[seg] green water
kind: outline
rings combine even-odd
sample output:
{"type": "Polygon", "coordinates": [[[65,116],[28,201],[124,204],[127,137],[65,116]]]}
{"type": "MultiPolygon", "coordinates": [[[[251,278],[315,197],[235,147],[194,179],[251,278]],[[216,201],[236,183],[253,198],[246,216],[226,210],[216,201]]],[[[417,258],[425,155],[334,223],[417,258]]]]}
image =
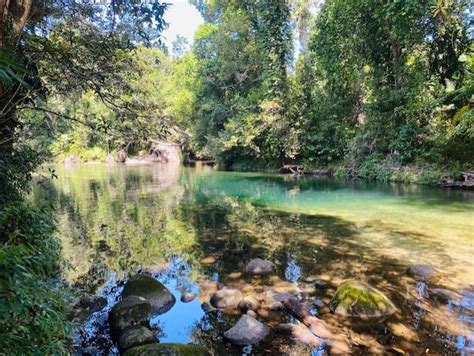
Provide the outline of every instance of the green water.
{"type": "MultiPolygon", "coordinates": [[[[155,273],[177,296],[186,291],[196,292],[200,297],[191,304],[179,303],[168,313],[153,321],[162,328],[161,341],[197,342],[216,352],[259,353],[297,352],[324,354],[328,347],[318,350],[298,349],[293,340],[276,334],[271,341],[250,349],[237,349],[221,340],[220,333],[237,319],[235,315],[207,315],[200,308],[200,303],[207,301],[218,283],[239,288],[249,293],[258,293],[270,288],[293,292],[310,302],[319,300],[326,305],[340,280],[353,277],[366,281],[384,291],[400,309],[400,313],[384,324],[359,327],[330,313],[325,306],[317,314],[345,338],[354,353],[365,354],[371,350],[389,352],[395,348],[411,353],[424,352],[466,354],[474,351],[474,196],[471,192],[434,189],[429,187],[358,183],[276,175],[220,172],[207,168],[184,168],[176,166],[127,166],[84,165],[72,168],[55,167],[59,178],[35,187],[34,200],[52,202],[55,207],[64,256],[74,268],[67,272],[67,277],[81,288],[115,297],[118,282],[139,268],[155,273]],[[276,275],[264,280],[247,278],[241,273],[246,262],[255,257],[271,259],[277,266],[276,275]],[[413,264],[429,264],[440,272],[436,281],[425,284],[407,275],[406,269],[413,264]],[[457,299],[442,303],[429,297],[429,289],[439,286],[456,293],[457,299]],[[313,288],[311,279],[325,280],[332,286],[323,293],[313,288]]],[[[97,319],[89,323],[90,334],[83,344],[97,343],[97,319]]],[[[279,317],[262,315],[262,320],[273,326],[279,317]]]]}

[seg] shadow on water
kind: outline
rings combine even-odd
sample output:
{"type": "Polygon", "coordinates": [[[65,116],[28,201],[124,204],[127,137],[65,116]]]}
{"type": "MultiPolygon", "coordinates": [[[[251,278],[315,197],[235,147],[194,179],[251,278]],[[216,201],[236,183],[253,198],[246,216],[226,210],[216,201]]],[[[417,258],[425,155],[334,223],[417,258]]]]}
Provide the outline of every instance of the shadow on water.
{"type": "MultiPolygon", "coordinates": [[[[51,201],[55,206],[65,256],[75,268],[67,274],[71,281],[86,291],[95,291],[108,297],[108,306],[85,322],[79,340],[84,347],[97,347],[105,353],[115,350],[108,337],[107,311],[119,298],[121,287],[129,274],[141,269],[151,272],[171,290],[178,302],[168,313],[153,318],[152,326],[160,330],[159,337],[162,342],[198,343],[217,354],[310,354],[311,350],[282,334],[274,333],[255,347],[234,347],[221,336],[239,317],[238,313],[214,310],[204,313],[200,303],[209,301],[211,295],[223,285],[237,288],[247,294],[259,297],[270,291],[293,294],[313,305],[313,311],[349,344],[354,354],[405,352],[411,354],[425,353],[427,349],[434,354],[467,354],[473,351],[474,289],[462,279],[455,284],[456,275],[442,270],[438,279],[429,283],[414,279],[407,274],[411,257],[421,255],[432,260],[453,265],[454,272],[470,266],[437,243],[430,235],[387,224],[383,215],[365,224],[330,214],[315,214],[275,210],[275,202],[288,203],[288,190],[303,198],[308,191],[348,193],[361,192],[396,200],[401,210],[410,205],[423,210],[423,204],[441,206],[459,205],[451,214],[468,211],[471,197],[457,194],[453,197],[419,188],[396,188],[387,186],[308,179],[296,179],[280,176],[231,174],[216,172],[163,172],[162,168],[151,167],[90,174],[87,170],[66,173],[53,185],[36,189],[34,199],[51,201]],[[331,314],[328,306],[338,284],[347,277],[366,281],[384,292],[400,309],[391,319],[378,324],[363,324],[331,314]],[[265,277],[249,277],[242,273],[247,262],[254,257],[267,258],[276,264],[275,274],[265,277]],[[441,301],[430,293],[436,287],[451,289],[454,296],[441,301]],[[180,303],[180,296],[187,292],[197,293],[198,298],[190,303],[180,303]],[[427,199],[418,201],[425,193],[427,199]]],[[[282,322],[296,322],[283,311],[259,311],[259,319],[273,327],[282,322]]],[[[317,355],[332,351],[328,348],[312,351],[317,355]]],[[[319,204],[319,196],[307,195],[319,204]]]]}

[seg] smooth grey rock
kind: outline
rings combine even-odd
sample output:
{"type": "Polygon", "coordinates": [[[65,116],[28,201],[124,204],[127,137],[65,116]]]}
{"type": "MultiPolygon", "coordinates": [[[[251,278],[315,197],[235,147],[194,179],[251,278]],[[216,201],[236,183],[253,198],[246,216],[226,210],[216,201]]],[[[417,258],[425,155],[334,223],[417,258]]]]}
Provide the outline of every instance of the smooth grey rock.
{"type": "Polygon", "coordinates": [[[246,265],[245,270],[246,273],[256,275],[260,275],[269,274],[273,272],[274,265],[271,261],[258,258],[252,260],[246,265]]]}
{"type": "Polygon", "coordinates": [[[270,330],[267,326],[248,315],[243,315],[235,325],[224,333],[224,337],[231,341],[233,343],[239,345],[246,345],[255,344],[262,340],[269,334],[270,330]]]}
{"type": "Polygon", "coordinates": [[[150,303],[144,298],[136,296],[130,296],[119,302],[110,310],[108,318],[112,337],[113,340],[117,340],[120,333],[129,326],[139,325],[148,326],[152,310],[150,303]]]}
{"type": "Polygon", "coordinates": [[[122,297],[125,298],[129,296],[137,296],[145,298],[152,306],[152,312],[155,314],[163,314],[173,307],[176,301],[176,300],[172,293],[162,284],[154,278],[150,276],[142,274],[138,274],[130,278],[125,285],[122,293],[122,297]]]}
{"type": "Polygon", "coordinates": [[[133,347],[158,342],[153,332],[149,329],[144,326],[140,325],[136,325],[127,328],[121,332],[117,344],[118,348],[122,353],[127,350],[133,347]]]}
{"type": "Polygon", "coordinates": [[[239,291],[235,289],[229,288],[223,288],[215,293],[211,298],[210,302],[212,306],[222,309],[232,308],[236,308],[240,302],[243,298],[243,294],[239,291]]]}

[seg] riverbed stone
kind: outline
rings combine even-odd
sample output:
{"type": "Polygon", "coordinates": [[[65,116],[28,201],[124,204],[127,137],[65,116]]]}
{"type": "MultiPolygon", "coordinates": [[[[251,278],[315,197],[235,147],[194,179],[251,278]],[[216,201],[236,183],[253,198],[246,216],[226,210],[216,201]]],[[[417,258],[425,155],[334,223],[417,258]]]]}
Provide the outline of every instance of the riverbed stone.
{"type": "Polygon", "coordinates": [[[243,315],[235,325],[224,333],[224,337],[229,340],[233,343],[239,345],[248,345],[257,343],[263,339],[269,334],[270,330],[268,327],[254,318],[248,315],[243,315]]]}
{"type": "Polygon", "coordinates": [[[416,278],[421,279],[426,281],[431,280],[437,277],[438,273],[438,272],[435,268],[428,264],[418,264],[411,266],[408,271],[408,273],[416,278]]]}
{"type": "Polygon", "coordinates": [[[243,298],[243,294],[238,290],[231,288],[224,288],[214,293],[210,300],[211,305],[217,308],[223,309],[232,308],[236,308],[240,302],[243,298]]]}
{"type": "Polygon", "coordinates": [[[246,265],[245,270],[246,273],[256,275],[262,275],[269,274],[273,272],[274,265],[273,262],[259,258],[254,258],[256,259],[253,259],[246,265]]]}
{"type": "Polygon", "coordinates": [[[238,306],[241,310],[246,311],[250,310],[254,311],[258,309],[259,307],[259,302],[254,297],[250,296],[245,296],[240,302],[238,306]]]}
{"type": "Polygon", "coordinates": [[[123,356],[208,356],[209,354],[205,349],[199,346],[190,344],[159,343],[150,344],[134,347],[123,353],[123,356]]]}
{"type": "Polygon", "coordinates": [[[153,314],[161,314],[165,313],[172,308],[176,301],[176,300],[172,293],[161,283],[151,276],[143,274],[139,274],[130,278],[125,285],[122,293],[122,297],[125,298],[129,296],[138,296],[146,299],[151,304],[153,314]]]}
{"type": "Polygon", "coordinates": [[[283,302],[291,298],[294,298],[294,295],[290,293],[283,292],[283,293],[273,290],[268,290],[261,294],[262,305],[263,307],[274,311],[279,310],[283,310],[284,308],[283,302]]]}
{"type": "Polygon", "coordinates": [[[113,340],[117,340],[120,333],[127,328],[136,325],[148,326],[152,310],[152,307],[148,301],[144,298],[136,296],[130,296],[119,302],[110,310],[108,318],[111,332],[113,340]]]}
{"type": "Polygon", "coordinates": [[[136,325],[127,328],[121,332],[117,344],[119,351],[123,353],[125,351],[133,347],[158,342],[154,334],[151,330],[144,326],[140,325],[136,325]]]}
{"type": "Polygon", "coordinates": [[[330,303],[330,308],[332,312],[344,316],[362,318],[374,318],[388,316],[394,314],[397,310],[394,304],[380,291],[364,282],[353,279],[342,281],[330,303]]]}

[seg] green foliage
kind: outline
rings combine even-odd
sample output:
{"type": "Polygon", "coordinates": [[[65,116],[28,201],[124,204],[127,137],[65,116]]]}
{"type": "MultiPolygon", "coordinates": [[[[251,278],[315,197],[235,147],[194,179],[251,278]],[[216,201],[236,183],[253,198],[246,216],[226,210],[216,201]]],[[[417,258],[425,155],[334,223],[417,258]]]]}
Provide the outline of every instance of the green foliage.
{"type": "Polygon", "coordinates": [[[16,355],[47,354],[66,354],[71,325],[67,323],[69,293],[63,283],[59,279],[63,265],[60,255],[60,245],[54,234],[54,224],[49,211],[35,208],[27,203],[18,203],[6,206],[0,213],[0,288],[1,292],[0,305],[1,316],[0,321],[0,349],[16,355]]]}

